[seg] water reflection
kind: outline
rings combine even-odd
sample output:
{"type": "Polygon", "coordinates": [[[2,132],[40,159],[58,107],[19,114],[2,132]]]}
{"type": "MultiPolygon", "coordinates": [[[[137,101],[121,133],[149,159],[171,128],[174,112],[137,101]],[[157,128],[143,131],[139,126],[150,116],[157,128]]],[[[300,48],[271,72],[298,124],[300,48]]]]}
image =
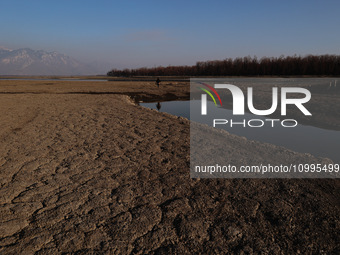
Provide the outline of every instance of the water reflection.
{"type": "Polygon", "coordinates": [[[161,108],[161,103],[159,102],[157,102],[156,107],[159,112],[161,108]]]}
{"type": "Polygon", "coordinates": [[[181,116],[189,119],[190,117],[190,101],[168,101],[166,102],[160,102],[154,103],[156,102],[148,103],[139,103],[139,105],[145,107],[157,110],[160,112],[164,112],[172,114],[172,115],[181,116]]]}

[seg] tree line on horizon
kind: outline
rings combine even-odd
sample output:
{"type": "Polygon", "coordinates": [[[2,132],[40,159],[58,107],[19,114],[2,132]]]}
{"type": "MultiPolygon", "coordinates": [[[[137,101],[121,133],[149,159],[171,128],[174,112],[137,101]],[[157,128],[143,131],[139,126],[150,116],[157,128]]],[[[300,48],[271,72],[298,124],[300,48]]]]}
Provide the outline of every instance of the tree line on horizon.
{"type": "Polygon", "coordinates": [[[190,66],[172,66],[162,67],[162,66],[150,68],[145,67],[134,69],[122,69],[124,70],[113,69],[106,74],[109,76],[127,77],[136,76],[275,76],[306,75],[329,76],[340,75],[340,55],[310,55],[303,57],[294,55],[296,56],[264,57],[260,59],[256,57],[231,58],[223,60],[205,61],[197,62],[196,65],[190,66]]]}

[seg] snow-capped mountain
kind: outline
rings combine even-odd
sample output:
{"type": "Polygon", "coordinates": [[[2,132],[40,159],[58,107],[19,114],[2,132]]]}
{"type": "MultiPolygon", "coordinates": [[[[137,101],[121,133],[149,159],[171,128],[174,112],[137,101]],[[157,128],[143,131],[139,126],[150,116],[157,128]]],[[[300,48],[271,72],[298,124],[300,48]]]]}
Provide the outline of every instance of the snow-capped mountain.
{"type": "Polygon", "coordinates": [[[31,49],[27,48],[12,50],[0,47],[0,75],[77,75],[96,74],[96,70],[91,70],[90,67],[85,65],[66,55],[55,52],[48,52],[41,50],[35,51],[31,49]]]}

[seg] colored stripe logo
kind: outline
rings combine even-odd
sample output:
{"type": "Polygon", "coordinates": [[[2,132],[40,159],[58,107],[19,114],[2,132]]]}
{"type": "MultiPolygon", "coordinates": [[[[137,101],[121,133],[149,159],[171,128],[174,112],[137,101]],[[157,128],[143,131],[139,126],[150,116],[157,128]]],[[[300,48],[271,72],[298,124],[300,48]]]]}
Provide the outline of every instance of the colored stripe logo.
{"type": "MultiPolygon", "coordinates": [[[[205,83],[201,82],[199,83],[210,89],[217,97],[219,101],[221,106],[222,106],[222,102],[220,97],[216,90],[211,86],[205,83]]],[[[210,92],[206,89],[200,87],[200,89],[208,94],[212,99],[216,106],[217,106],[216,100],[215,99],[211,92],[210,92]]]]}

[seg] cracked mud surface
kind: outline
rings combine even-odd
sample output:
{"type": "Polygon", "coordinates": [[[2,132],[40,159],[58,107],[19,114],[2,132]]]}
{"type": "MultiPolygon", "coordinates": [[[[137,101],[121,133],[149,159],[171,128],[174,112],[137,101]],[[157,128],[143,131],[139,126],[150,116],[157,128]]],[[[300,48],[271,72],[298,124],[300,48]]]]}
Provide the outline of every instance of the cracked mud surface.
{"type": "MultiPolygon", "coordinates": [[[[186,84],[166,84],[159,90],[155,90],[153,84],[131,83],[104,84],[100,83],[53,82],[48,85],[35,81],[0,81],[1,128],[0,135],[0,254],[195,254],[199,253],[212,254],[303,254],[308,253],[335,254],[340,252],[339,239],[339,181],[326,179],[307,180],[247,179],[189,179],[189,121],[158,112],[135,105],[125,93],[130,93],[147,98],[152,94],[160,98],[167,94],[186,96],[186,84]]],[[[250,160],[250,153],[270,155],[274,159],[284,154],[287,162],[304,156],[278,147],[255,143],[231,135],[220,138],[234,150],[234,164],[250,160]]]]}

